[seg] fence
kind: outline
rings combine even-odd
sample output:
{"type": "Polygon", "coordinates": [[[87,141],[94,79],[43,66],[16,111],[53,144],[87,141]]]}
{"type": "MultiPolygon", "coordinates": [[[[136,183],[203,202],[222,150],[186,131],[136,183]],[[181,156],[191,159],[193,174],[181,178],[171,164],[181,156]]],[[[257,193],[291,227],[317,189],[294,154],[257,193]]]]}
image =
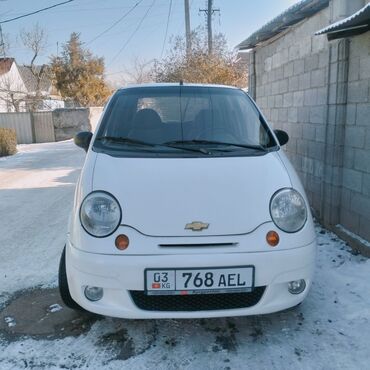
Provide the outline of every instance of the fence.
{"type": "Polygon", "coordinates": [[[31,115],[33,119],[34,137],[36,143],[50,142],[55,141],[55,134],[54,129],[52,112],[36,112],[31,115]]]}
{"type": "Polygon", "coordinates": [[[53,111],[43,112],[9,113],[0,113],[0,127],[15,129],[17,137],[17,143],[22,144],[51,142],[69,139],[73,137],[78,131],[94,131],[102,111],[103,107],[95,107],[91,108],[57,109],[53,111]]]}
{"type": "Polygon", "coordinates": [[[30,143],[35,142],[33,138],[33,133],[31,117],[31,113],[0,113],[0,127],[4,128],[8,128],[15,129],[17,137],[17,142],[26,144],[30,143]]]}

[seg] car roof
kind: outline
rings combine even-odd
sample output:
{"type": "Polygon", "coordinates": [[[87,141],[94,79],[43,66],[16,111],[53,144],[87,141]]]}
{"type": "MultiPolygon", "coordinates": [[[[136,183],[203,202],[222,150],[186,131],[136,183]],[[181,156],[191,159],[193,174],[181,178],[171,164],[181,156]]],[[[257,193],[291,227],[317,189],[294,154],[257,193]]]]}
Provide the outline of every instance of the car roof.
{"type": "Polygon", "coordinates": [[[134,84],[123,87],[117,89],[122,90],[134,88],[144,88],[149,87],[153,88],[166,87],[176,86],[191,87],[214,88],[227,88],[236,90],[240,90],[241,89],[233,86],[216,84],[207,84],[187,83],[183,83],[180,82],[176,83],[154,83],[134,84]]]}

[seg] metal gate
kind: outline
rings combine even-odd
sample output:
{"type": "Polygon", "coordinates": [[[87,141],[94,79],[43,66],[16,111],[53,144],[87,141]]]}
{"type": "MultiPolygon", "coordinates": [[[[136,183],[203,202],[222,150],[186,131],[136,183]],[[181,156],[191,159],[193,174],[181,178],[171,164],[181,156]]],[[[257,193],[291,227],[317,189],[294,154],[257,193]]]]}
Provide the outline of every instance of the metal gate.
{"type": "Polygon", "coordinates": [[[52,112],[33,112],[32,115],[34,131],[34,137],[36,143],[51,142],[55,142],[55,136],[53,123],[52,112]]]}

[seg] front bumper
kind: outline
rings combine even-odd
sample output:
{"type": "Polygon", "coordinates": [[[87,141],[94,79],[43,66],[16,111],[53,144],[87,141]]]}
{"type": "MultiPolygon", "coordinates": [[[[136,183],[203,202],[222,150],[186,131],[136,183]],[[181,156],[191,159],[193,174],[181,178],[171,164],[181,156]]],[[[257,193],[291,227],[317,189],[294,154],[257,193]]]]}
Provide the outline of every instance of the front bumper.
{"type": "Polygon", "coordinates": [[[74,247],[68,242],[66,252],[66,259],[67,275],[70,292],[73,299],[86,310],[107,316],[136,319],[163,318],[191,318],[237,316],[265,314],[283,310],[296,305],[303,301],[307,294],[311,285],[314,269],[316,249],[316,241],[303,247],[286,250],[248,253],[225,253],[213,254],[211,259],[209,254],[185,255],[107,255],[83,252],[74,247]],[[150,311],[141,309],[136,306],[131,298],[130,291],[144,291],[144,269],[149,268],[164,268],[175,267],[179,268],[198,267],[238,266],[245,265],[255,265],[255,287],[266,287],[260,301],[251,307],[232,309],[197,311],[150,311]],[[86,285],[104,287],[104,296],[100,301],[92,302],[86,299],[84,295],[84,289],[86,285]],[[289,281],[304,279],[307,285],[306,289],[301,294],[295,295],[290,294],[286,288],[289,281]]]}

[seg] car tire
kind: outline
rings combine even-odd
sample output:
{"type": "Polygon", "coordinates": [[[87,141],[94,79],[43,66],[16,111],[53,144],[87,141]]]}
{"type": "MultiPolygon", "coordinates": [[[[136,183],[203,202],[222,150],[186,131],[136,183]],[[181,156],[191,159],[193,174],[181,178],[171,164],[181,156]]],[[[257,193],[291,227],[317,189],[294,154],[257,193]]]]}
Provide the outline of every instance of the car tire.
{"type": "Polygon", "coordinates": [[[59,270],[59,274],[58,278],[59,284],[59,290],[61,298],[64,304],[69,308],[80,311],[85,311],[85,309],[83,308],[74,301],[70,294],[67,277],[66,270],[66,247],[64,246],[62,254],[60,259],[59,270]]]}

